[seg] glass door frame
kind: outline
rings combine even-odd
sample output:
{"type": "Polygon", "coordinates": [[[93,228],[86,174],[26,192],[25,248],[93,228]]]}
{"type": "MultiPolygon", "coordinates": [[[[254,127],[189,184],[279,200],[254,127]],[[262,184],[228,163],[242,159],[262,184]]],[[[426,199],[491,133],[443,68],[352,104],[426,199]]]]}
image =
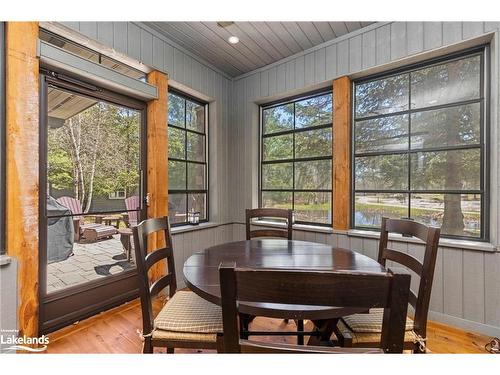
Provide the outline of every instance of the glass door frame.
{"type": "Polygon", "coordinates": [[[126,270],[118,274],[72,286],[47,294],[47,226],[48,222],[46,197],[47,193],[47,169],[48,91],[49,85],[78,95],[124,107],[136,110],[141,113],[140,134],[140,185],[139,189],[140,203],[139,217],[141,221],[146,218],[147,168],[147,103],[104,89],[57,72],[41,69],[40,74],[40,98],[39,173],[39,296],[39,334],[50,332],[138,297],[138,282],[136,269],[126,270]]]}

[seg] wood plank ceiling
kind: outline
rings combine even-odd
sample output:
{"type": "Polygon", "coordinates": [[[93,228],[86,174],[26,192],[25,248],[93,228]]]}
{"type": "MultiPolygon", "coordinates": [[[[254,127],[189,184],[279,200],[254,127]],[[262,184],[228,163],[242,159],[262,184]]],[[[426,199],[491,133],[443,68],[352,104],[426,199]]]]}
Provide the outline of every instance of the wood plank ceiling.
{"type": "Polygon", "coordinates": [[[190,52],[199,56],[233,77],[243,74],[287,57],[366,26],[373,22],[235,22],[228,26],[222,27],[215,22],[150,22],[149,25],[190,52]],[[228,38],[233,35],[237,36],[241,42],[233,45],[228,42],[228,38]]]}

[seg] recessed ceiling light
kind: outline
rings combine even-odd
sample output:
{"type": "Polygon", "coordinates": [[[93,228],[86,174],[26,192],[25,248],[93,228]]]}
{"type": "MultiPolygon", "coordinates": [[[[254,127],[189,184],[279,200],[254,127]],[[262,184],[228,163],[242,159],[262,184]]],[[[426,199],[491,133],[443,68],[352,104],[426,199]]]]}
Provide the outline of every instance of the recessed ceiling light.
{"type": "Polygon", "coordinates": [[[230,36],[228,39],[229,43],[233,44],[237,44],[239,42],[239,38],[236,36],[230,36]]]}

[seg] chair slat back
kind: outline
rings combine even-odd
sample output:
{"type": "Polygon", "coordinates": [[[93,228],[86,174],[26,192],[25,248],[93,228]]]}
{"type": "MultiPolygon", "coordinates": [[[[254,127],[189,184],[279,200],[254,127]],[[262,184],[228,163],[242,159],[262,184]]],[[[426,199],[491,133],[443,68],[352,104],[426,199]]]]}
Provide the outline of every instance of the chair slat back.
{"type": "Polygon", "coordinates": [[[285,238],[292,241],[293,233],[293,211],[289,209],[261,208],[256,209],[246,209],[246,239],[249,240],[258,237],[274,237],[285,238]],[[262,218],[260,217],[286,219],[286,229],[269,229],[251,230],[251,222],[253,218],[262,218]]]}
{"type": "Polygon", "coordinates": [[[72,213],[74,215],[82,214],[83,213],[81,204],[79,200],[68,196],[64,196],[59,198],[58,197],[57,201],[69,209],[72,213]]]}
{"type": "MultiPolygon", "coordinates": [[[[238,320],[238,313],[245,313],[244,305],[238,307],[238,301],[266,303],[305,305],[355,307],[366,309],[374,307],[384,308],[384,316],[382,342],[381,347],[388,352],[402,352],[409,292],[410,275],[403,270],[397,273],[369,273],[310,271],[303,271],[276,269],[260,269],[236,268],[234,264],[222,264],[219,269],[224,332],[224,347],[226,352],[241,352],[240,346],[238,320]]],[[[304,311],[297,319],[307,319],[307,312],[304,311]]]]}
{"type": "Polygon", "coordinates": [[[128,215],[128,219],[130,227],[136,226],[138,222],[138,214],[140,207],[140,203],[139,196],[135,195],[137,196],[132,196],[125,199],[125,203],[128,215]]]}
{"type": "Polygon", "coordinates": [[[426,337],[426,327],[436,260],[440,235],[440,228],[432,227],[410,220],[400,219],[391,219],[383,217],[382,219],[378,258],[378,262],[385,267],[387,260],[395,262],[410,269],[420,277],[420,281],[417,293],[411,292],[409,302],[415,310],[414,325],[414,330],[423,337],[426,337]],[[388,241],[389,233],[395,233],[408,236],[410,235],[424,241],[425,245],[424,257],[422,262],[412,256],[393,249],[388,248],[388,241]]]}
{"type": "Polygon", "coordinates": [[[283,230],[275,229],[262,229],[258,230],[251,230],[250,233],[250,238],[248,239],[254,238],[265,237],[280,238],[284,238],[288,239],[289,237],[287,232],[283,230]]]}
{"type": "MultiPolygon", "coordinates": [[[[58,202],[70,210],[73,215],[79,215],[83,214],[83,211],[81,203],[78,199],[72,197],[66,196],[64,196],[57,199],[58,202]]],[[[83,216],[81,216],[80,219],[80,224],[83,225],[84,223],[83,216]]]]}
{"type": "Polygon", "coordinates": [[[170,225],[168,217],[157,218],[145,220],[132,228],[134,240],[134,249],[136,256],[136,260],[143,321],[143,334],[149,334],[153,329],[153,325],[154,319],[152,305],[152,298],[165,288],[169,286],[169,296],[171,297],[175,294],[177,286],[176,279],[174,257],[170,225]],[[153,266],[166,258],[168,273],[151,283],[148,272],[153,266]],[[153,250],[148,253],[147,246],[147,237],[155,232],[158,236],[162,231],[164,233],[165,243],[165,247],[153,250]]]}

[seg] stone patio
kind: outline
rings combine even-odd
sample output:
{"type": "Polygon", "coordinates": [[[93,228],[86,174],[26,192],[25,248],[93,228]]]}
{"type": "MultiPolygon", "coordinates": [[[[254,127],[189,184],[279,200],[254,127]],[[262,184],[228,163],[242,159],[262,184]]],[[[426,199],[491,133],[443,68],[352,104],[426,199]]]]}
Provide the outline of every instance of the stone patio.
{"type": "Polygon", "coordinates": [[[73,249],[74,254],[67,259],[63,261],[51,263],[47,267],[47,292],[49,293],[79,284],[116,274],[135,267],[134,252],[132,248],[132,256],[129,262],[119,239],[120,235],[115,235],[111,238],[92,243],[75,243],[73,249]]]}

